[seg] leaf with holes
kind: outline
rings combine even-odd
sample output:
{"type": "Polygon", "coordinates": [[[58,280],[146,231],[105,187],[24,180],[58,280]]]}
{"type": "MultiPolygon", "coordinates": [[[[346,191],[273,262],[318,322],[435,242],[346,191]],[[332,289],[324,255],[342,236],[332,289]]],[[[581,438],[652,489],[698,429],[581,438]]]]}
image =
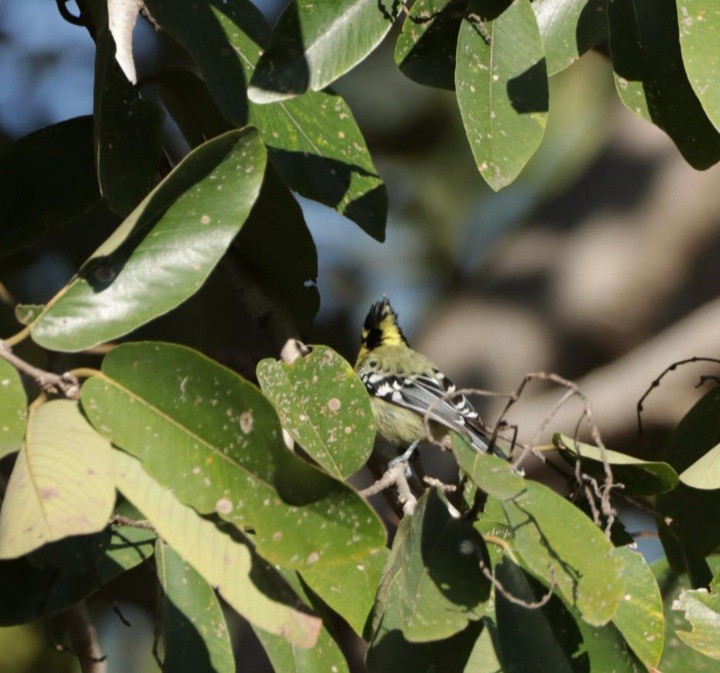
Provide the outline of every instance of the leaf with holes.
{"type": "Polygon", "coordinates": [[[720,660],[720,594],[714,592],[710,593],[704,589],[696,590],[683,590],[678,600],[673,603],[673,610],[683,611],[685,619],[691,624],[691,630],[677,630],[676,634],[683,642],[711,659],[720,660]]]}
{"type": "Polygon", "coordinates": [[[202,145],[185,157],[164,180],[132,213],[83,266],[78,274],[52,299],[46,304],[30,325],[32,338],[38,343],[53,350],[78,351],[121,336],[176,307],[199,289],[227,249],[247,218],[261,188],[267,154],[255,129],[228,132],[202,145]]]}
{"type": "Polygon", "coordinates": [[[314,565],[330,565],[361,557],[372,550],[384,546],[385,532],[375,512],[349,487],[289,452],[282,441],[279,419],[270,403],[253,384],[189,348],[159,343],[138,343],[119,346],[104,358],[101,374],[89,378],[82,387],[82,404],[91,422],[117,445],[142,460],[145,471],[164,486],[172,489],[176,498],[203,514],[214,513],[241,529],[254,528],[257,551],[277,565],[299,569],[314,565]]]}
{"type": "Polygon", "coordinates": [[[27,400],[21,379],[16,369],[7,361],[0,359],[0,459],[20,449],[25,432],[27,413],[27,400]]]}
{"type": "Polygon", "coordinates": [[[529,0],[471,0],[460,28],[457,49],[455,79],[458,103],[466,133],[479,171],[488,184],[496,191],[513,182],[539,145],[544,133],[548,108],[548,84],[546,64],[538,25],[529,0]]]}
{"type": "Polygon", "coordinates": [[[76,402],[67,400],[53,400],[30,411],[24,445],[20,451],[7,487],[0,514],[0,559],[15,558],[28,553],[49,542],[73,535],[94,533],[103,529],[107,524],[115,502],[112,462],[109,442],[95,432],[82,415],[76,402]]]}
{"type": "Polygon", "coordinates": [[[113,451],[117,486],[121,493],[151,521],[160,537],[166,542],[212,586],[216,588],[231,607],[257,626],[284,637],[298,646],[309,647],[315,642],[321,621],[302,610],[296,596],[281,580],[273,569],[255,554],[251,545],[241,537],[221,530],[212,521],[202,517],[192,508],[182,505],[169,489],[162,487],[143,470],[140,461],[117,449],[113,451]]]}
{"type": "Polygon", "coordinates": [[[274,405],[283,426],[313,459],[331,474],[341,479],[351,476],[365,464],[372,450],[375,436],[375,425],[368,395],[363,385],[350,365],[332,349],[322,346],[314,346],[312,352],[290,364],[267,358],[258,364],[257,375],[263,392],[274,405]]]}

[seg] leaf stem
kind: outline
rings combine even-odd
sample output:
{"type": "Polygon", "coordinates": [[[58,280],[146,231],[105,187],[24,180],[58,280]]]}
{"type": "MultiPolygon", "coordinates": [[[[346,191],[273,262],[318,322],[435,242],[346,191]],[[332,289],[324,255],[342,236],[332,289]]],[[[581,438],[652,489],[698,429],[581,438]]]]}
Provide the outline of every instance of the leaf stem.
{"type": "Polygon", "coordinates": [[[24,340],[30,335],[30,327],[26,326],[20,331],[14,335],[3,340],[2,341],[7,348],[11,348],[24,340]]]}

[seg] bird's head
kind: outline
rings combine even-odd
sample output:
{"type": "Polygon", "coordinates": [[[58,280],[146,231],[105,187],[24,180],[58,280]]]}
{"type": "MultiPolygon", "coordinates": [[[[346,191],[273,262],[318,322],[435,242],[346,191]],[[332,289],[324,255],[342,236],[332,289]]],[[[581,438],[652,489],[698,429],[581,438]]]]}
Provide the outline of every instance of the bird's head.
{"type": "Polygon", "coordinates": [[[375,302],[371,307],[366,317],[361,334],[361,343],[358,361],[362,359],[371,351],[381,346],[402,345],[409,345],[398,323],[398,316],[385,296],[381,301],[375,302]]]}

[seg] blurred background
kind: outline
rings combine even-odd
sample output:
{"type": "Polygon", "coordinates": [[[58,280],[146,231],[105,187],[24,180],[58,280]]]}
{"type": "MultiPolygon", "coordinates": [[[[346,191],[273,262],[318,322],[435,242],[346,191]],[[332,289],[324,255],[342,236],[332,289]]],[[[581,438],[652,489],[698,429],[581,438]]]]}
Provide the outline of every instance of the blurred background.
{"type": "MultiPolygon", "coordinates": [[[[362,320],[371,302],[386,294],[396,308],[411,344],[431,357],[459,386],[510,393],[529,372],[554,372],[577,382],[592,404],[595,420],[608,447],[646,457],[658,457],[672,428],[702,392],[694,388],[701,374],[720,373],[708,363],[691,365],[671,374],[646,402],[643,436],[637,433],[636,403],[651,383],[671,363],[694,356],[720,357],[720,167],[699,173],[688,166],[665,134],[623,108],[615,94],[609,62],[594,51],[551,80],[550,115],[542,146],[515,184],[494,194],[477,174],[452,93],[425,88],[405,78],[394,65],[392,36],[371,57],[336,86],[351,106],[390,195],[387,241],[380,245],[333,211],[305,200],[301,204],[318,249],[321,308],[308,342],[327,343],[354,362],[362,320]]],[[[0,2],[0,144],[49,124],[92,111],[94,45],[85,30],[63,21],[53,0],[0,2]]],[[[230,280],[219,268],[199,294],[178,310],[132,335],[188,343],[252,378],[257,359],[274,354],[233,294],[230,280]]],[[[50,298],[119,222],[100,205],[79,221],[0,262],[0,280],[18,303],[41,303],[50,298]]],[[[153,621],[142,567],[110,587],[123,598],[122,610],[134,627],[129,630],[109,609],[107,595],[93,602],[110,672],[157,670],[150,654],[153,621]]],[[[75,671],[74,657],[51,652],[41,625],[0,629],[0,671],[75,671]]],[[[507,417],[528,441],[564,390],[533,382],[507,417]]],[[[162,64],[184,62],[175,47],[140,19],[134,37],[140,77],[162,64]]],[[[245,671],[266,671],[259,648],[247,630],[237,625],[245,671]]],[[[572,435],[582,407],[573,401],[560,411],[549,427],[572,435]]],[[[42,353],[25,343],[17,352],[62,369],[65,356],[42,353]]],[[[16,332],[8,296],[0,309],[0,335],[16,332]]],[[[503,402],[485,397],[475,400],[492,426],[503,402]]],[[[630,513],[628,528],[648,527],[652,522],[630,513]]],[[[660,551],[652,539],[642,550],[653,559],[660,551]]],[[[261,7],[273,19],[281,7],[267,3],[261,7]]],[[[168,120],[165,132],[178,144],[177,130],[168,120]]],[[[537,461],[529,462],[530,474],[541,469],[537,461]]],[[[449,467],[440,457],[439,471],[449,467]]]]}

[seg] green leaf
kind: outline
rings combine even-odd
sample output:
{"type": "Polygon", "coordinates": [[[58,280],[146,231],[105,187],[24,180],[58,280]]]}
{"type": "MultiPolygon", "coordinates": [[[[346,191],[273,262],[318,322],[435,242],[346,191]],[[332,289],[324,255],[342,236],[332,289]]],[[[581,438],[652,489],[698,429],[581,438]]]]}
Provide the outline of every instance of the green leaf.
{"type": "Polygon", "coordinates": [[[571,607],[577,609],[583,620],[589,624],[597,626],[607,623],[615,614],[625,591],[624,566],[622,558],[614,553],[614,547],[597,526],[569,502],[546,487],[531,481],[526,481],[524,492],[512,500],[504,501],[503,506],[514,535],[513,548],[521,558],[523,567],[548,586],[554,580],[558,592],[571,607]]]}
{"type": "MultiPolygon", "coordinates": [[[[664,544],[679,545],[685,549],[678,554],[668,554],[674,569],[678,571],[685,570],[686,564],[682,557],[700,560],[720,543],[720,520],[716,514],[720,509],[720,491],[699,490],[680,483],[674,490],[657,497],[657,508],[662,518],[671,520],[668,530],[661,534],[664,544]]],[[[682,419],[671,436],[665,458],[681,475],[720,443],[720,387],[715,387],[706,393],[682,419]]],[[[695,471],[690,470],[691,478],[697,478],[695,471]]]]}
{"type": "Polygon", "coordinates": [[[664,622],[662,597],[652,572],[641,554],[626,547],[620,547],[615,549],[615,554],[621,557],[624,563],[624,576],[626,580],[625,594],[613,619],[613,623],[640,660],[646,667],[657,667],[662,654],[664,643],[664,622]]]}
{"type": "Polygon", "coordinates": [[[73,535],[88,534],[102,530],[107,524],[115,502],[112,462],[109,442],[96,433],[83,417],[76,402],[67,400],[53,400],[30,411],[24,446],[20,451],[8,483],[0,514],[0,559],[14,558],[28,553],[46,543],[73,535]]]}
{"type": "MultiPolygon", "coordinates": [[[[293,646],[284,639],[256,628],[254,630],[264,649],[275,671],[282,673],[286,671],[296,673],[317,673],[321,671],[328,671],[332,673],[348,673],[348,666],[342,651],[330,631],[328,615],[323,615],[324,623],[320,630],[316,644],[311,648],[302,649],[293,646]]],[[[308,592],[295,572],[285,571],[281,575],[301,598],[306,606],[321,614],[327,611],[321,603],[308,592]]]]}
{"type": "Polygon", "coordinates": [[[583,621],[578,619],[577,624],[581,634],[589,662],[589,670],[593,673],[648,673],[648,669],[638,660],[613,623],[609,623],[602,626],[591,626],[583,621]]]}
{"type": "Polygon", "coordinates": [[[669,135],[689,164],[698,169],[708,168],[720,159],[720,135],[708,119],[688,80],[683,65],[678,34],[677,14],[674,0],[609,0],[608,13],[610,32],[610,48],[618,93],[627,108],[655,124],[669,135]]]}
{"type": "Polygon", "coordinates": [[[489,582],[482,572],[480,562],[489,563],[481,536],[470,524],[451,515],[447,504],[433,488],[419,499],[415,512],[401,521],[383,574],[378,592],[379,609],[385,612],[389,610],[388,604],[393,603],[404,638],[411,642],[430,642],[450,637],[463,631],[469,622],[481,619],[490,590],[489,582]]]}
{"type": "MultiPolygon", "coordinates": [[[[558,597],[554,596],[540,608],[530,608],[513,603],[502,592],[495,590],[495,609],[501,660],[503,664],[502,670],[513,671],[551,671],[555,673],[584,673],[589,670],[588,654],[584,650],[582,636],[575,620],[558,597]],[[522,637],[522,647],[518,647],[518,637],[522,637]]],[[[539,601],[545,593],[544,587],[505,557],[494,569],[495,575],[506,593],[515,598],[531,603],[539,601]]]]}
{"type": "Polygon", "coordinates": [[[425,85],[451,90],[455,90],[455,74],[458,34],[467,4],[467,0],[418,0],[412,6],[402,25],[402,31],[397,40],[395,50],[395,61],[403,73],[411,79],[425,85]]]}
{"type": "Polygon", "coordinates": [[[495,456],[479,452],[470,447],[464,439],[456,433],[452,433],[452,449],[460,467],[481,490],[490,495],[503,500],[514,497],[524,490],[526,481],[519,474],[512,472],[509,463],[495,456]]]}
{"type": "Polygon", "coordinates": [[[168,673],[191,672],[196,673],[235,673],[235,664],[232,647],[224,615],[212,587],[201,577],[193,567],[184,561],[174,549],[159,539],[156,544],[155,554],[158,577],[163,591],[162,618],[164,649],[163,672],[168,673]]]}
{"type": "Polygon", "coordinates": [[[268,321],[271,332],[288,336],[307,333],[311,327],[320,305],[320,299],[316,282],[318,271],[317,251],[300,207],[293,195],[278,176],[274,168],[268,165],[259,197],[246,223],[234,242],[237,266],[241,269],[241,276],[248,274],[267,295],[278,309],[262,318],[268,321]],[[287,321],[290,316],[292,325],[278,324],[277,320],[287,321]]]}
{"type": "MultiPolygon", "coordinates": [[[[87,536],[67,538],[44,546],[30,556],[0,562],[0,626],[19,624],[54,615],[87,597],[119,574],[136,566],[152,556],[155,537],[151,531],[130,527],[113,530],[106,529],[99,533],[87,536]],[[67,563],[59,565],[52,562],[59,554],[68,559],[67,563]]],[[[128,505],[125,501],[116,508],[116,513],[133,518],[128,505]]]]}
{"type": "Polygon", "coordinates": [[[23,325],[28,325],[35,321],[43,309],[43,305],[39,304],[17,304],[14,311],[16,319],[23,325]]]}
{"type": "Polygon", "coordinates": [[[363,385],[348,362],[326,346],[314,346],[312,352],[290,364],[270,358],[261,361],[257,368],[257,376],[263,392],[274,405],[283,426],[311,457],[329,473],[341,479],[347,478],[356,472],[366,463],[373,448],[376,430],[369,398],[363,385]]]}
{"type": "Polygon", "coordinates": [[[137,90],[127,79],[115,58],[116,47],[108,26],[107,4],[101,0],[89,0],[88,4],[95,29],[96,50],[94,96],[94,135],[95,157],[100,190],[111,210],[124,217],[131,212],[146,195],[158,179],[158,171],[162,150],[161,128],[163,120],[162,112],[152,103],[141,98],[137,90]]]}
{"type": "Polygon", "coordinates": [[[204,81],[192,72],[175,67],[168,67],[159,71],[151,80],[156,86],[164,104],[192,149],[207,141],[232,129],[232,125],[222,115],[211,96],[204,81]]]}
{"type": "Polygon", "coordinates": [[[537,20],[547,61],[548,74],[553,75],[568,67],[587,51],[605,39],[608,33],[606,0],[535,0],[532,4],[537,20]]]}
{"type": "Polygon", "coordinates": [[[255,63],[260,55],[261,47],[269,39],[269,30],[261,12],[249,0],[233,0],[220,3],[209,0],[148,0],[147,5],[154,19],[192,55],[213,97],[225,118],[240,128],[247,123],[248,107],[246,88],[255,63]]]}
{"type": "Polygon", "coordinates": [[[305,582],[324,602],[345,619],[358,636],[364,637],[366,625],[373,605],[380,578],[387,559],[387,550],[383,548],[373,552],[360,559],[329,567],[312,567],[302,571],[301,576],[305,582]]]}
{"type": "Polygon", "coordinates": [[[517,176],[538,147],[543,136],[548,108],[548,87],[546,63],[536,18],[529,0],[471,0],[459,32],[455,80],[458,102],[465,130],[479,171],[491,188],[497,191],[511,183],[517,176]]]}
{"type": "Polygon", "coordinates": [[[316,564],[330,565],[362,557],[371,550],[384,546],[385,532],[375,512],[350,488],[297,457],[283,445],[280,424],[273,407],[257,388],[229,370],[187,348],[159,343],[125,344],[111,351],[103,360],[102,375],[87,379],[82,389],[82,404],[92,423],[114,443],[142,460],[144,469],[162,485],[173,489],[174,496],[202,514],[216,513],[239,528],[253,527],[257,552],[279,565],[300,569],[316,564]]]}
{"type": "MultiPolygon", "coordinates": [[[[647,461],[615,451],[606,450],[606,458],[611,467],[614,482],[624,484],[623,494],[630,496],[648,496],[673,490],[678,482],[678,476],[674,469],[667,463],[659,461],[647,461]]],[[[561,455],[570,465],[574,465],[580,456],[583,471],[596,478],[604,478],[604,470],[601,450],[595,446],[576,441],[569,437],[556,433],[553,437],[553,443],[559,450],[561,455]]]]}
{"type": "Polygon", "coordinates": [[[703,456],[680,474],[679,478],[684,484],[693,488],[704,490],[713,490],[720,489],[720,444],[717,444],[703,456]]]}
{"type": "Polygon", "coordinates": [[[0,182],[0,256],[39,240],[50,226],[57,227],[77,219],[100,200],[93,155],[93,118],[86,116],[72,119],[40,129],[0,149],[0,174],[4,177],[0,182]]]}
{"type": "Polygon", "coordinates": [[[261,57],[251,81],[249,96],[256,103],[271,103],[309,90],[321,91],[368,56],[380,43],[391,28],[398,12],[399,4],[386,0],[333,0],[323,3],[316,3],[309,0],[296,0],[287,6],[274,27],[269,45],[261,57]]]}
{"type": "Polygon", "coordinates": [[[25,427],[27,415],[27,401],[24,389],[18,371],[7,361],[0,359],[0,459],[20,449],[25,432],[25,427]]]}
{"type": "Polygon", "coordinates": [[[142,468],[140,461],[119,450],[114,450],[115,474],[118,488],[153,524],[159,536],[165,541],[211,585],[215,588],[234,610],[256,625],[278,635],[301,647],[309,647],[315,642],[321,622],[313,616],[300,611],[296,596],[285,586],[272,569],[254,554],[251,545],[241,538],[222,531],[211,521],[202,517],[191,508],[183,505],[174,497],[172,491],[155,482],[142,468]]]}
{"type": "Polygon", "coordinates": [[[718,37],[720,33],[720,9],[714,0],[677,0],[677,7],[680,44],[684,66],[690,83],[708,117],[716,129],[720,130],[720,51],[717,47],[718,37]]]}
{"type": "Polygon", "coordinates": [[[673,610],[682,610],[686,619],[691,625],[691,631],[681,630],[676,631],[678,637],[685,643],[706,656],[716,660],[720,660],[720,595],[702,590],[691,591],[687,590],[682,591],[679,598],[673,605],[673,610]]]}
{"type": "Polygon", "coordinates": [[[379,241],[384,240],[384,231],[387,212],[387,191],[374,166],[361,132],[342,96],[331,92],[308,93],[298,98],[269,105],[252,105],[250,111],[250,123],[257,127],[268,150],[270,160],[288,187],[302,196],[329,206],[356,223],[368,234],[379,241]]]}
{"type": "Polygon", "coordinates": [[[49,302],[31,325],[31,334],[37,343],[53,350],[78,351],[121,336],[176,307],[198,290],[227,249],[247,218],[260,190],[266,161],[265,150],[255,129],[230,132],[210,141],[190,153],[136,209],[83,266],[78,275],[49,302]]]}

